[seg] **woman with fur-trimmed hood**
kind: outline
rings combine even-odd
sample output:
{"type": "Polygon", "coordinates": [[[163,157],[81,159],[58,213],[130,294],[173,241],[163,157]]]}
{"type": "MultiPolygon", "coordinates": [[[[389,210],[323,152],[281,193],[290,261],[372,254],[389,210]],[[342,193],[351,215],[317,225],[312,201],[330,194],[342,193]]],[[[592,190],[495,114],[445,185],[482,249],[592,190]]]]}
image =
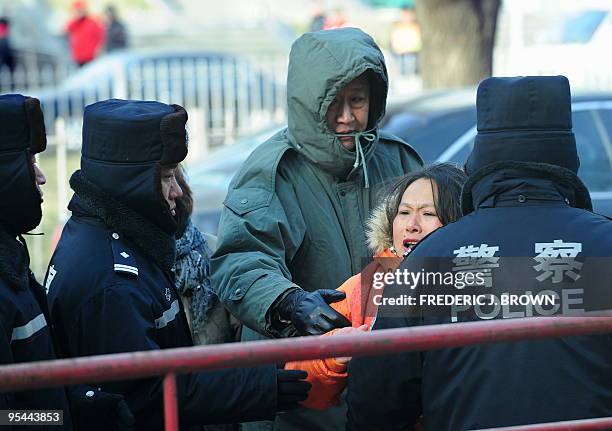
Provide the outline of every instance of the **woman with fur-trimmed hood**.
{"type": "MultiPolygon", "coordinates": [[[[346,299],[330,304],[334,309],[346,317],[351,323],[351,327],[332,330],[322,336],[369,331],[377,311],[375,296],[382,294],[383,288],[375,284],[375,274],[385,273],[397,269],[405,256],[410,253],[414,246],[437,228],[455,221],[461,216],[460,207],[460,196],[462,187],[467,178],[463,171],[451,164],[444,163],[433,165],[403,177],[394,184],[380,206],[376,208],[368,222],[367,238],[369,247],[373,254],[373,260],[364,270],[345,281],[338,289],[346,294],[346,299]]],[[[328,358],[318,360],[291,362],[286,364],[285,369],[300,369],[308,372],[308,381],[313,385],[307,400],[302,403],[307,407],[314,409],[325,409],[337,404],[347,381],[347,364],[350,358],[328,358]]]]}

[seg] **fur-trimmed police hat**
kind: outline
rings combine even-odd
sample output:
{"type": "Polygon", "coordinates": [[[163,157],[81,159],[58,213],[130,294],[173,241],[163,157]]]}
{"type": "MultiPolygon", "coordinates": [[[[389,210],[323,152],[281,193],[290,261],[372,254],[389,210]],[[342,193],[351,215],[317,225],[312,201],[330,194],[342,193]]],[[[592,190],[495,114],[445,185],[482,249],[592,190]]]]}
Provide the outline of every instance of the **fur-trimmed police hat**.
{"type": "MultiPolygon", "coordinates": [[[[101,189],[104,193],[126,205],[170,234],[175,232],[176,224],[162,195],[161,186],[161,166],[174,165],[181,162],[187,156],[187,134],[185,129],[188,116],[184,108],[178,105],[169,105],[153,101],[140,101],[112,99],[95,103],[86,107],[84,112],[81,166],[81,174],[85,180],[101,189]]],[[[71,179],[71,184],[77,193],[84,194],[83,190],[78,190],[78,185],[71,179]]]]}
{"type": "Polygon", "coordinates": [[[86,107],[83,122],[83,140],[82,155],[88,158],[119,163],[158,162],[162,165],[169,165],[181,162],[187,156],[187,139],[185,127],[188,117],[184,108],[178,105],[168,105],[153,101],[137,101],[112,99],[95,103],[86,107]]]}
{"type": "Polygon", "coordinates": [[[490,163],[506,161],[545,163],[562,167],[577,173],[579,162],[574,135],[572,131],[571,100],[569,82],[565,76],[526,76],[524,77],[496,77],[486,79],[480,83],[477,93],[477,125],[478,133],[475,139],[474,146],[466,164],[467,173],[470,174],[490,163]]]}
{"type": "Polygon", "coordinates": [[[20,150],[29,149],[32,154],[40,153],[46,149],[46,138],[44,121],[40,103],[38,99],[18,94],[8,94],[4,95],[0,95],[0,152],[6,152],[20,150]]]}
{"type": "Polygon", "coordinates": [[[527,175],[551,179],[574,191],[569,202],[575,207],[591,210],[592,206],[588,190],[577,175],[580,163],[572,127],[571,99],[569,80],[564,76],[523,76],[519,77],[495,77],[486,79],[480,83],[477,93],[477,134],[472,151],[464,167],[469,177],[462,194],[462,207],[465,215],[473,210],[471,189],[474,184],[487,175],[502,169],[516,169],[527,175]]]}
{"type": "Polygon", "coordinates": [[[32,162],[32,156],[46,149],[46,138],[43,114],[38,99],[16,94],[0,95],[0,192],[4,198],[0,202],[0,223],[13,234],[25,233],[35,228],[40,222],[42,216],[41,207],[42,199],[36,185],[36,178],[32,162]]]}

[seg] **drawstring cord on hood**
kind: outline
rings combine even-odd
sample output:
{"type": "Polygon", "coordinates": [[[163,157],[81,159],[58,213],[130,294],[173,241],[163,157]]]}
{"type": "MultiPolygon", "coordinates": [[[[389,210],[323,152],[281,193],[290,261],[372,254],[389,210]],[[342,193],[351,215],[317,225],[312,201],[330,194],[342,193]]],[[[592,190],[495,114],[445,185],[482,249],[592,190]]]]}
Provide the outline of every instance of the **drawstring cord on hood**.
{"type": "Polygon", "coordinates": [[[27,262],[28,270],[29,270],[30,259],[29,250],[27,244],[21,233],[17,236],[19,240],[19,241],[22,245],[24,249],[27,262]]]}
{"type": "Polygon", "coordinates": [[[360,139],[363,138],[367,141],[371,143],[376,139],[376,135],[368,131],[364,132],[360,132],[345,134],[335,134],[335,136],[339,138],[344,137],[354,137],[356,147],[355,150],[356,155],[355,160],[353,167],[357,168],[361,162],[362,165],[363,172],[364,174],[365,188],[369,188],[369,180],[365,158],[363,150],[360,139]]]}

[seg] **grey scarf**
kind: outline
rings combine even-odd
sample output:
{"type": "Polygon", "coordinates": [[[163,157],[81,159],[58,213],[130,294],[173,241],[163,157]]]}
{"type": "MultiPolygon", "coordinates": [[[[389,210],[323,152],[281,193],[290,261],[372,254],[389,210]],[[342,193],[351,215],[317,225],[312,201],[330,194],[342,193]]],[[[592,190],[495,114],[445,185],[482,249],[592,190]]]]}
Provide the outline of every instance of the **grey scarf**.
{"type": "Polygon", "coordinates": [[[218,302],[218,298],[212,288],[210,281],[210,259],[212,252],[203,236],[190,219],[184,233],[176,242],[175,284],[178,291],[181,295],[190,297],[190,304],[192,320],[192,327],[196,330],[204,324],[210,311],[218,302]]]}

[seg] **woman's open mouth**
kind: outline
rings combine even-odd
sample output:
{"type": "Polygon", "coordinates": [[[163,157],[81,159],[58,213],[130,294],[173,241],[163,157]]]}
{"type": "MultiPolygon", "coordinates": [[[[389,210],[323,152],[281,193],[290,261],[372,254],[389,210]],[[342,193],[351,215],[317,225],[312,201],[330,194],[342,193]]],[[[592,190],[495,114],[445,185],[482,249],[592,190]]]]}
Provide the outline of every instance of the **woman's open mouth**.
{"type": "Polygon", "coordinates": [[[414,247],[419,241],[417,240],[409,239],[407,238],[403,240],[403,245],[406,254],[411,252],[414,247]]]}

